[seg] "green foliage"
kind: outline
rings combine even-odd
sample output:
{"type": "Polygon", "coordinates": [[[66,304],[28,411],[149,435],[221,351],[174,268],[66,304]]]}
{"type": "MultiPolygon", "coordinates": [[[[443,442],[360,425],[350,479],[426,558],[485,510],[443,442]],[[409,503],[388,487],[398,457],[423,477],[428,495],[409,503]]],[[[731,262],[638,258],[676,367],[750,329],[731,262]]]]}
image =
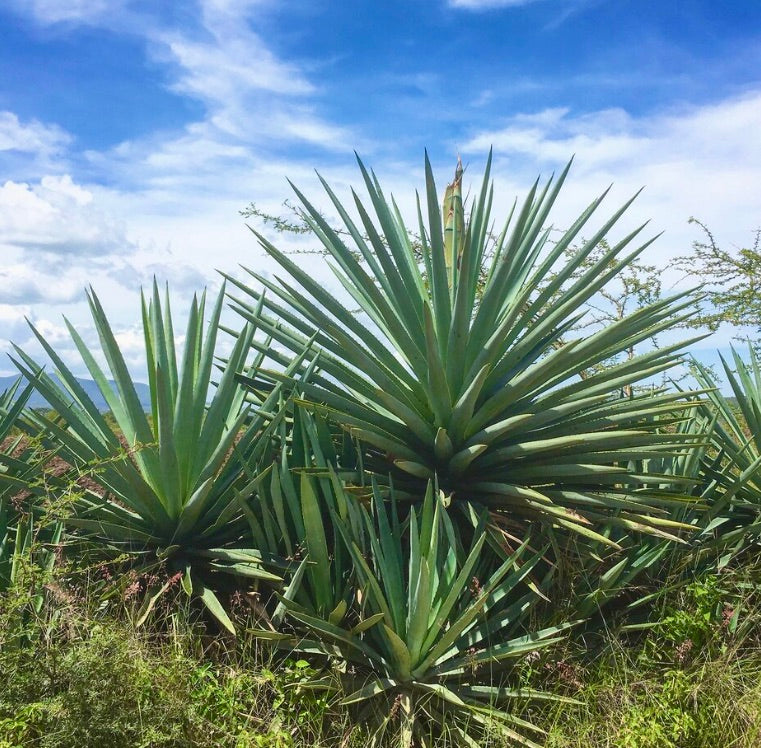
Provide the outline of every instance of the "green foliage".
{"type": "MultiPolygon", "coordinates": [[[[21,557],[25,555],[30,536],[28,524],[21,515],[19,488],[7,484],[0,484],[0,592],[7,590],[13,583],[18,573],[18,565],[21,557]]],[[[32,391],[31,385],[23,393],[18,393],[20,380],[0,396],[0,471],[5,475],[10,474],[25,478],[31,468],[29,461],[13,456],[19,445],[21,437],[13,438],[11,434],[32,391]]],[[[29,452],[24,450],[28,457],[29,452]]]]}
{"type": "Polygon", "coordinates": [[[732,619],[723,620],[724,604],[725,595],[716,576],[710,576],[685,586],[681,595],[680,606],[668,608],[658,624],[659,632],[664,640],[683,647],[687,641],[690,648],[704,646],[714,628],[721,624],[729,625],[732,619]]]}
{"type": "Polygon", "coordinates": [[[323,729],[323,725],[334,716],[333,709],[335,701],[331,692],[327,689],[321,691],[312,687],[313,681],[321,675],[307,660],[301,659],[296,660],[286,659],[272,668],[264,667],[260,672],[260,677],[266,684],[271,693],[271,708],[274,714],[284,713],[289,715],[289,720],[297,726],[302,734],[310,734],[317,737],[323,729]]]}
{"type": "MultiPolygon", "coordinates": [[[[351,586],[355,581],[354,562],[331,519],[333,515],[352,524],[354,537],[361,536],[361,519],[349,509],[355,498],[346,491],[334,467],[338,459],[328,425],[324,418],[313,416],[301,408],[296,408],[288,435],[283,422],[280,431],[280,442],[289,446],[282,450],[267,479],[259,486],[257,499],[246,512],[256,547],[288,561],[286,599],[303,611],[338,622],[345,616],[351,594],[351,586]]],[[[282,601],[275,610],[269,622],[274,631],[281,625],[286,610],[282,601]]]]}
{"type": "Polygon", "coordinates": [[[686,410],[677,424],[667,423],[668,432],[677,432],[685,442],[683,448],[667,457],[651,457],[634,461],[630,466],[640,474],[649,476],[655,489],[694,497],[670,512],[671,518],[697,530],[685,543],[676,544],[668,540],[652,536],[644,536],[610,525],[602,531],[619,546],[617,550],[599,542],[588,545],[586,554],[578,553],[571,558],[569,575],[565,584],[570,591],[570,609],[576,616],[594,616],[593,625],[610,625],[611,615],[634,626],[647,619],[651,609],[658,601],[658,595],[653,592],[661,586],[663,579],[688,578],[702,569],[713,568],[716,562],[716,552],[707,552],[706,536],[702,533],[726,507],[725,494],[704,475],[710,436],[716,419],[699,407],[686,410]]]}
{"type": "Polygon", "coordinates": [[[62,520],[52,512],[51,507],[45,512],[33,500],[33,493],[23,487],[44,485],[44,473],[47,454],[36,444],[30,442],[19,427],[24,419],[24,409],[32,390],[32,385],[19,392],[20,381],[0,396],[0,478],[7,479],[0,483],[0,594],[6,594],[4,629],[0,634],[0,648],[25,641],[35,635],[34,619],[40,611],[45,597],[45,584],[50,580],[63,530],[62,520]]]}
{"type": "Polygon", "coordinates": [[[624,748],[685,748],[689,746],[719,745],[724,736],[718,733],[715,727],[714,704],[694,704],[694,685],[690,676],[681,670],[669,670],[663,674],[662,683],[648,684],[651,689],[637,695],[623,710],[616,744],[624,748]]]}
{"type": "MultiPolygon", "coordinates": [[[[259,234],[260,244],[292,278],[278,283],[248,271],[269,294],[230,278],[240,290],[235,308],[295,355],[311,340],[320,370],[302,388],[313,409],[328,415],[365,445],[364,466],[383,481],[391,470],[398,493],[417,501],[435,474],[442,489],[456,501],[476,500],[527,524],[535,522],[607,542],[595,529],[606,522],[637,531],[669,535],[681,528],[670,520],[667,508],[680,500],[648,489],[647,480],[627,467],[629,460],[669,456],[682,440],[655,428],[651,415],[660,413],[665,418],[684,406],[680,392],[618,397],[618,390],[666,371],[678,361],[683,344],[675,344],[634,357],[597,372],[594,368],[688,318],[695,301],[686,294],[656,301],[582,339],[563,341],[596,291],[627,268],[650,242],[632,250],[635,230],[568,283],[629,205],[618,211],[548,280],[601,202],[598,197],[552,247],[546,222],[568,170],[542,188],[536,183],[521,207],[512,212],[492,251],[490,241],[492,192],[487,168],[481,192],[473,200],[466,224],[459,179],[454,180],[441,211],[430,166],[426,161],[427,226],[419,209],[422,262],[418,262],[395,202],[386,200],[375,177],[359,163],[377,220],[355,197],[361,225],[357,226],[325,182],[324,187],[352,239],[353,251],[297,189],[306,221],[335,262],[334,273],[361,315],[331,296],[321,284],[259,234]],[[559,288],[565,288],[560,300],[551,301],[559,288]],[[579,371],[595,371],[579,382],[579,371]]],[[[291,358],[281,354],[276,359],[287,365],[291,358]]]]}
{"type": "MultiPolygon", "coordinates": [[[[710,372],[696,365],[702,392],[643,387],[681,361],[682,342],[638,353],[661,333],[690,322],[696,298],[689,293],[663,299],[655,269],[640,263],[639,228],[614,245],[605,239],[629,203],[580,244],[578,239],[602,201],[602,195],[554,242],[546,221],[568,173],[533,188],[497,236],[492,233],[490,172],[465,212],[460,163],[441,203],[426,159],[426,193],[415,234],[360,161],[373,212],[355,195],[357,223],[323,182],[344,227],[335,229],[300,192],[303,225],[275,224],[276,231],[313,231],[352,301],[346,306],[261,235],[260,242],[291,278],[271,280],[249,270],[263,291],[236,280],[233,307],[248,321],[238,333],[222,327],[223,287],[206,322],[206,295],[193,299],[182,350],[177,347],[168,294],[163,301],[156,283],[141,305],[151,409],[145,414],[122,352],[95,292],[87,294],[101,349],[93,352],[67,321],[74,346],[111,410],[101,414],[60,354],[32,327],[53,368],[52,375],[19,347],[13,360],[29,383],[0,396],[0,671],[8,677],[0,696],[0,746],[378,746],[621,746],[625,748],[707,748],[729,740],[738,748],[758,745],[761,719],[757,545],[761,528],[761,368],[756,360],[723,362],[738,407],[719,394],[710,372]],[[181,600],[199,598],[222,626],[240,637],[211,637],[200,607],[181,600]],[[24,410],[33,388],[52,404],[51,412],[24,410]],[[233,333],[231,352],[219,359],[219,331],[233,333]]],[[[754,247],[735,268],[734,281],[754,269],[754,247]]],[[[709,234],[710,250],[717,273],[725,262],[709,234]]],[[[732,285],[724,304],[748,303],[732,285]]]]}
{"type": "Polygon", "coordinates": [[[251,548],[244,508],[264,474],[271,449],[269,436],[284,413],[271,411],[279,400],[278,387],[254,403],[234,379],[239,370],[252,374],[262,357],[247,368],[246,361],[255,330],[249,324],[239,335],[216,387],[210,392],[224,290],[220,291],[204,336],[205,295],[191,304],[183,351],[177,351],[168,296],[163,306],[156,283],[150,301],[143,298],[143,324],[151,413],[144,413],[124,359],[98,298],[92,291],[88,297],[93,318],[116,391],[74,327],[67,322],[68,330],[83,361],[108,404],[119,430],[113,428],[97,409],[66,364],[33,326],[33,331],[53,363],[60,385],[19,348],[17,366],[53,407],[63,423],[39,413],[32,416],[39,438],[57,451],[73,473],[84,472],[90,478],[67,524],[94,537],[114,558],[127,556],[146,570],[164,565],[168,574],[147,592],[142,618],[146,617],[157,599],[180,577],[184,591],[200,599],[224,627],[234,629],[213,588],[220,573],[251,579],[277,579],[262,567],[263,556],[251,548]]]}
{"type": "MultiPolygon", "coordinates": [[[[538,732],[535,727],[504,708],[512,699],[553,698],[552,694],[512,688],[505,681],[512,664],[526,654],[560,642],[569,624],[537,629],[531,626],[530,611],[541,596],[530,577],[543,553],[535,551],[526,559],[528,540],[495,568],[486,547],[486,513],[478,517],[470,545],[463,545],[441,497],[430,485],[422,506],[410,512],[406,526],[401,526],[395,507],[388,508],[375,485],[371,512],[362,505],[349,505],[349,511],[360,514],[362,522],[350,525],[333,513],[332,518],[353,558],[356,577],[355,598],[344,624],[338,615],[319,618],[291,602],[292,595],[284,595],[285,616],[297,630],[295,636],[274,637],[267,631],[258,634],[277,641],[284,649],[316,653],[344,662],[342,679],[348,694],[341,703],[361,705],[362,719],[375,721],[374,746],[396,732],[404,747],[416,741],[428,746],[439,733],[461,744],[476,745],[474,738],[492,733],[527,747],[537,744],[523,733],[538,732]],[[358,539],[353,529],[364,523],[364,533],[358,539]],[[369,551],[365,554],[359,548],[369,537],[369,551]]],[[[314,687],[326,687],[321,679],[314,687]]]]}
{"type": "Polygon", "coordinates": [[[759,615],[756,567],[721,572],[707,572],[685,585],[683,575],[662,577],[659,581],[661,606],[652,610],[653,624],[644,636],[606,634],[594,650],[571,649],[564,660],[545,666],[545,679],[559,679],[582,704],[577,710],[561,710],[550,705],[545,713],[551,723],[546,748],[602,748],[606,746],[625,746],[632,748],[710,748],[714,746],[753,747],[761,736],[758,719],[761,714],[761,660],[758,647],[759,615]]]}
{"type": "Polygon", "coordinates": [[[721,551],[720,565],[724,565],[736,554],[743,552],[752,544],[757,542],[761,531],[761,367],[751,347],[749,361],[745,363],[736,351],[732,350],[732,364],[721,357],[726,377],[736,400],[736,407],[721,393],[712,374],[696,361],[695,368],[698,381],[709,390],[710,405],[702,406],[706,417],[715,419],[710,437],[716,456],[712,461],[705,460],[706,479],[715,486],[718,497],[716,506],[712,508],[711,522],[704,527],[701,539],[721,551]]]}
{"type": "Polygon", "coordinates": [[[182,640],[167,644],[139,635],[116,621],[68,621],[82,630],[76,634],[44,641],[34,650],[0,651],[0,664],[6,676],[0,696],[0,747],[32,745],[42,748],[88,748],[150,746],[157,748],[245,748],[259,746],[288,748],[320,744],[321,733],[329,730],[335,717],[326,700],[302,689],[301,683],[313,673],[299,661],[269,669],[254,661],[237,663],[234,656],[227,664],[199,660],[186,650],[182,640]]]}
{"type": "Polygon", "coordinates": [[[726,249],[718,245],[713,234],[705,224],[696,218],[690,218],[689,222],[701,228],[704,239],[694,241],[689,255],[676,259],[676,264],[689,275],[706,285],[707,305],[692,321],[693,325],[715,330],[722,324],[729,324],[738,327],[753,327],[758,332],[761,327],[761,228],[755,231],[752,246],[726,249]]]}

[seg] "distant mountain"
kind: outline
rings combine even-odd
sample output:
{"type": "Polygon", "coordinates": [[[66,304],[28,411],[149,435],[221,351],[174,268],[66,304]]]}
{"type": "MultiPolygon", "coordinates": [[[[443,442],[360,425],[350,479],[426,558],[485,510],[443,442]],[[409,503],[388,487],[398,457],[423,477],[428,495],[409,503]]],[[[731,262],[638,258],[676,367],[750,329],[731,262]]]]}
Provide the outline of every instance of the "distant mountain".
{"type": "MultiPolygon", "coordinates": [[[[93,401],[100,411],[104,412],[109,410],[107,403],[101,394],[99,388],[93,380],[85,379],[78,379],[78,381],[88,395],[93,401]]],[[[134,383],[135,388],[143,408],[147,411],[151,408],[150,394],[148,385],[141,383],[134,383]]],[[[30,398],[28,406],[34,408],[45,408],[50,406],[39,393],[34,392],[30,398]]],[[[16,382],[17,377],[13,376],[0,377],[0,393],[4,392],[16,382]]],[[[110,384],[116,392],[115,383],[110,380],[110,384]]],[[[59,382],[58,378],[54,374],[52,377],[55,381],[59,382]]],[[[23,388],[25,383],[23,381],[21,387],[23,388]]]]}

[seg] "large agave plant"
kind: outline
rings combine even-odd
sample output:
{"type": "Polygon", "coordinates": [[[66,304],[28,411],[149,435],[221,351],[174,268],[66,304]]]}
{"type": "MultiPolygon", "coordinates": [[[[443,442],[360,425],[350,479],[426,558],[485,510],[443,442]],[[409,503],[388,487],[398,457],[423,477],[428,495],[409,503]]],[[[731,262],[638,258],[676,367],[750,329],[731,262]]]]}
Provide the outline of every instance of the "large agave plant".
{"type": "MultiPolygon", "coordinates": [[[[278,579],[262,567],[262,555],[253,549],[244,509],[264,474],[258,467],[271,459],[270,435],[283,415],[276,407],[281,397],[278,388],[256,403],[235,381],[236,371],[253,372],[260,360],[246,367],[255,329],[249,324],[240,334],[216,386],[212,387],[215,349],[225,291],[219,293],[204,335],[205,295],[191,304],[182,353],[177,351],[168,294],[163,305],[156,283],[149,301],[143,298],[143,320],[151,412],[145,413],[125,361],[95,292],[87,294],[92,315],[114,387],[75,328],[67,321],[68,330],[83,361],[112,412],[116,427],[103,415],[62,359],[33,326],[34,333],[55,367],[57,380],[48,375],[31,357],[18,348],[17,368],[32,381],[64,423],[37,413],[34,419],[42,439],[53,445],[74,474],[88,477],[68,524],[96,538],[116,556],[126,555],[146,571],[163,562],[189,595],[198,596],[225,627],[234,628],[212,587],[221,573],[256,579],[278,579]]],[[[155,599],[171,585],[171,580],[159,583],[146,598],[146,615],[155,599]]]]}
{"type": "MultiPolygon", "coordinates": [[[[392,502],[385,501],[376,484],[371,508],[344,497],[352,523],[333,513],[332,521],[355,566],[354,594],[343,622],[336,616],[318,616],[295,602],[299,578],[294,579],[282,599],[285,620],[295,628],[295,635],[259,630],[259,636],[277,641],[288,651],[302,651],[342,660],[344,704],[356,704],[364,721],[376,724],[372,745],[382,745],[389,732],[398,730],[401,746],[432,745],[438,735],[445,734],[458,745],[476,745],[485,734],[495,733],[512,743],[537,747],[533,739],[543,731],[509,711],[511,700],[564,698],[509,685],[510,668],[524,656],[559,642],[572,623],[540,629],[531,626],[531,609],[542,597],[531,579],[543,552],[528,553],[528,539],[498,566],[486,543],[487,514],[482,510],[471,544],[464,544],[445,506],[444,496],[429,485],[424,501],[409,513],[408,521],[402,524],[392,502]]],[[[315,555],[312,562],[328,571],[328,560],[315,555]]],[[[330,687],[330,680],[323,679],[308,685],[319,688],[330,687]]]]}
{"type": "Polygon", "coordinates": [[[447,495],[484,504],[525,522],[538,521],[607,542],[594,528],[603,521],[636,531],[669,533],[679,526],[669,519],[667,507],[680,498],[649,486],[653,480],[629,467],[631,461],[670,456],[683,439],[655,429],[651,416],[660,414],[662,424],[682,394],[662,392],[621,397],[621,389],[666,371],[678,361],[683,344],[668,345],[596,371],[596,367],[692,314],[693,298],[687,293],[658,301],[589,336],[565,339],[583,314],[585,302],[643,251],[650,241],[630,250],[642,227],[615,244],[584,272],[577,271],[628,207],[628,203],[594,231],[575,256],[557,270],[557,265],[600,205],[602,195],[552,244],[548,217],[569,169],[540,189],[538,181],[492,243],[491,192],[488,163],[481,192],[473,200],[466,223],[459,170],[440,207],[430,165],[426,157],[426,216],[418,201],[419,247],[414,244],[394,200],[387,201],[375,176],[359,164],[376,218],[355,193],[358,225],[325,182],[324,187],[346,230],[339,234],[297,189],[307,223],[323,244],[335,276],[353,301],[347,306],[259,233],[259,242],[291,278],[274,280],[247,271],[267,292],[239,281],[235,308],[247,319],[254,320],[294,356],[311,340],[322,372],[302,387],[313,408],[325,412],[365,446],[365,467],[382,477],[391,471],[399,491],[416,498],[434,475],[447,495]]]}

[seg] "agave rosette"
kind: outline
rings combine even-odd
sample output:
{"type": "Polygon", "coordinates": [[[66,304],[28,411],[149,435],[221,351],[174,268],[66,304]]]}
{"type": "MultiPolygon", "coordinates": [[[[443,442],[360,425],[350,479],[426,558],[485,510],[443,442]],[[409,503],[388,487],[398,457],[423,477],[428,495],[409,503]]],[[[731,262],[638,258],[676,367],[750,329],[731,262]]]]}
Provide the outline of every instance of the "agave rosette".
{"type": "Polygon", "coordinates": [[[721,391],[712,373],[699,362],[695,362],[698,382],[708,389],[709,403],[702,406],[705,420],[712,419],[711,442],[713,449],[713,459],[703,459],[704,478],[712,488],[715,497],[698,541],[724,550],[720,563],[725,564],[733,556],[761,537],[761,366],[753,347],[749,346],[747,362],[733,348],[731,362],[720,356],[726,378],[736,402],[735,406],[721,391]]]}
{"type": "Polygon", "coordinates": [[[87,298],[114,386],[76,329],[67,321],[68,330],[86,367],[110,409],[116,427],[107,419],[63,360],[35,328],[31,328],[53,364],[58,379],[49,376],[29,355],[17,348],[17,366],[48,402],[58,416],[33,415],[41,439],[55,448],[75,476],[87,476],[68,524],[96,539],[115,556],[127,556],[145,570],[165,563],[171,579],[157,584],[146,597],[140,620],[147,615],[156,599],[172,585],[171,577],[179,576],[184,591],[200,599],[227,629],[234,628],[213,589],[222,573],[243,578],[276,580],[280,577],[264,568],[263,553],[253,548],[245,511],[273,456],[270,435],[283,417],[279,386],[259,401],[235,381],[237,371],[253,375],[262,357],[248,364],[255,327],[248,325],[240,332],[216,386],[212,382],[224,291],[220,291],[205,329],[205,293],[191,302],[183,350],[178,353],[168,295],[163,304],[155,281],[150,299],[143,298],[143,320],[150,401],[149,413],[145,411],[120,348],[97,296],[91,291],[87,298]]]}
{"type": "Polygon", "coordinates": [[[453,499],[480,502],[523,523],[537,521],[606,541],[594,528],[609,521],[631,530],[670,535],[681,526],[667,517],[672,506],[688,498],[653,487],[653,480],[631,468],[632,461],[670,457],[684,441],[679,434],[668,434],[654,426],[653,416],[678,419],[684,407],[683,394],[663,391],[621,397],[620,389],[655,376],[673,366],[689,341],[657,348],[608,367],[595,367],[692,315],[695,300],[688,292],[660,300],[589,336],[565,338],[584,313],[584,304],[653,241],[630,249],[642,226],[616,243],[584,272],[574,274],[625,211],[629,202],[595,230],[571,260],[557,268],[567,249],[575,244],[605,195],[595,200],[553,245],[547,220],[570,166],[541,189],[537,180],[520,208],[514,207],[501,233],[492,241],[491,192],[488,163],[481,192],[473,200],[466,223],[462,200],[460,171],[448,189],[441,212],[430,165],[426,157],[427,225],[418,200],[420,248],[415,248],[395,202],[386,199],[375,176],[359,164],[377,221],[354,192],[358,225],[324,180],[323,184],[346,229],[339,234],[297,188],[307,222],[324,247],[335,276],[352,299],[351,308],[329,293],[325,286],[257,232],[261,245],[291,277],[272,280],[248,270],[258,286],[230,279],[238,287],[233,306],[246,318],[262,326],[288,353],[273,356],[285,364],[311,340],[320,369],[302,388],[312,408],[326,413],[358,439],[365,449],[364,466],[381,478],[391,472],[400,491],[416,499],[433,476],[453,499]]]}
{"type": "MultiPolygon", "coordinates": [[[[0,395],[0,592],[5,592],[19,581],[22,568],[42,573],[43,577],[50,573],[56,561],[56,547],[61,539],[64,524],[59,520],[41,517],[38,507],[28,500],[32,496],[23,486],[40,480],[45,468],[44,454],[38,445],[29,443],[24,420],[25,408],[34,389],[31,384],[20,390],[21,379],[0,395]],[[13,430],[19,431],[14,437],[13,430]]],[[[37,574],[30,600],[33,612],[40,612],[44,599],[43,583],[37,574]]]]}
{"type": "MultiPolygon", "coordinates": [[[[397,729],[403,746],[432,744],[432,733],[443,732],[459,744],[475,746],[486,733],[496,733],[512,743],[539,748],[535,740],[543,731],[510,710],[510,702],[532,699],[573,700],[547,692],[510,686],[510,669],[526,655],[559,643],[576,621],[543,628],[532,628],[532,609],[544,597],[538,588],[546,586],[547,578],[537,584],[531,580],[546,549],[530,552],[528,539],[498,563],[486,545],[488,514],[473,515],[477,526],[470,543],[464,543],[446,507],[445,497],[430,484],[423,500],[401,524],[392,488],[389,503],[374,484],[371,507],[344,497],[347,518],[331,512],[332,524],[354,563],[354,594],[349,609],[340,616],[320,616],[296,603],[300,578],[294,578],[282,596],[281,617],[295,628],[294,634],[259,631],[253,633],[276,642],[284,649],[342,659],[343,704],[356,704],[363,720],[375,725],[372,745],[381,745],[387,731],[397,729]]],[[[331,688],[330,678],[322,678],[304,687],[331,688]]],[[[315,556],[312,562],[327,569],[327,562],[315,556]]]]}

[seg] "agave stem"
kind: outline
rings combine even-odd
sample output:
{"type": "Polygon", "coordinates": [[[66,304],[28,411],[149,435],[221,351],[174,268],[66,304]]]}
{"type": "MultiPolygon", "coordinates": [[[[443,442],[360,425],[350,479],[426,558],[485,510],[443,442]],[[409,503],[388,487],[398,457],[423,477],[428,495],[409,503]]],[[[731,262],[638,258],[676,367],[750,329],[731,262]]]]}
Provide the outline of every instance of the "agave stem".
{"type": "Polygon", "coordinates": [[[456,274],[462,249],[463,239],[464,213],[461,188],[463,169],[459,154],[453,182],[446,187],[442,210],[445,222],[444,241],[444,252],[448,285],[450,292],[454,287],[456,274]]]}

